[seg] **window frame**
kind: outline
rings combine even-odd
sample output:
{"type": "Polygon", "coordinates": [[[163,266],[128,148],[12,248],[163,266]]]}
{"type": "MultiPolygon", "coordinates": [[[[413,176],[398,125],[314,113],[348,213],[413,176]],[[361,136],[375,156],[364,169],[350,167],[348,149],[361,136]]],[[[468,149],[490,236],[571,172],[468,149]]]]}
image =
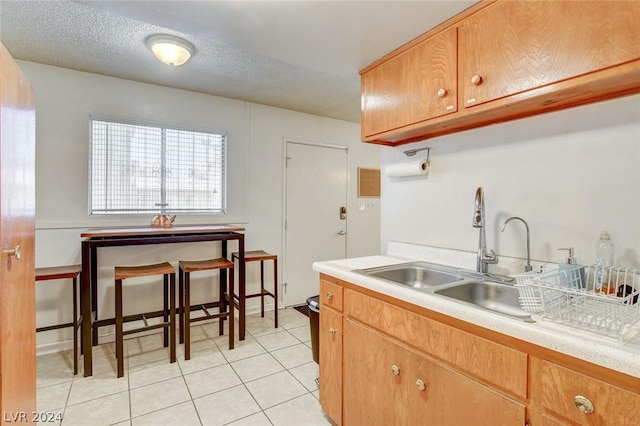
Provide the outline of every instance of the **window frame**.
{"type": "MultiPolygon", "coordinates": [[[[227,198],[229,181],[228,176],[228,132],[217,129],[206,129],[177,125],[172,123],[124,118],[94,114],[89,114],[88,161],[88,195],[87,210],[89,217],[109,217],[113,218],[122,217],[143,217],[153,213],[186,215],[191,216],[205,215],[210,216],[226,216],[229,207],[227,198]],[[221,195],[221,208],[213,210],[198,209],[191,211],[181,209],[173,210],[164,206],[158,206],[156,211],[124,212],[93,212],[93,157],[94,153],[93,126],[93,121],[98,121],[117,124],[158,128],[162,131],[167,130],[182,132],[202,133],[222,137],[222,155],[221,195]]],[[[161,198],[160,203],[166,202],[166,182],[161,182],[161,198]]],[[[161,174],[164,175],[166,171],[166,162],[161,174]]]]}

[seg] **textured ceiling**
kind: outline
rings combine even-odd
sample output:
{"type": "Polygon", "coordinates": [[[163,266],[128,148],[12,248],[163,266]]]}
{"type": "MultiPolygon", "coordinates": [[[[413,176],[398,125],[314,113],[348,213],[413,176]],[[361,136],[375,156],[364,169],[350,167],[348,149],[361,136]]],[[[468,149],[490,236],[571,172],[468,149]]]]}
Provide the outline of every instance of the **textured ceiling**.
{"type": "Polygon", "coordinates": [[[15,58],[50,65],[243,100],[353,122],[360,122],[360,81],[358,71],[380,57],[472,5],[475,1],[450,0],[436,1],[92,1],[30,1],[0,0],[0,40],[15,58]],[[144,44],[145,37],[158,33],[178,35],[190,41],[195,46],[196,54],[186,65],[173,68],[158,62],[144,44]]]}

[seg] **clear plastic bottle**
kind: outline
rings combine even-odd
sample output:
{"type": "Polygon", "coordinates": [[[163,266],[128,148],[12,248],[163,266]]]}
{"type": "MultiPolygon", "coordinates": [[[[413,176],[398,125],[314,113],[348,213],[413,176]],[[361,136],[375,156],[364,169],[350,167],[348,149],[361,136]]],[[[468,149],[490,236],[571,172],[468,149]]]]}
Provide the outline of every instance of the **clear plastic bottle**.
{"type": "Polygon", "coordinates": [[[615,246],[608,232],[606,231],[602,231],[599,239],[596,244],[596,262],[597,266],[596,271],[595,292],[616,293],[615,284],[614,282],[610,287],[609,278],[609,272],[607,267],[614,265],[615,246]]]}

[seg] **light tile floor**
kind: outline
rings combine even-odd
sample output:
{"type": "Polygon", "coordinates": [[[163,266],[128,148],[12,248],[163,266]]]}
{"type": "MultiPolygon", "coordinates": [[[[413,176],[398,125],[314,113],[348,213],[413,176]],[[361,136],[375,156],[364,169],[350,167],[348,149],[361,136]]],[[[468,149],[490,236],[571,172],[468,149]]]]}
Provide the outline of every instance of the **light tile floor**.
{"type": "Polygon", "coordinates": [[[168,349],[162,346],[162,334],[131,338],[126,341],[125,377],[116,378],[115,348],[112,342],[94,348],[94,376],[84,378],[81,372],[73,377],[72,351],[39,356],[37,360],[37,410],[63,419],[46,424],[77,425],[132,425],[276,425],[331,425],[330,420],[323,414],[318,401],[318,389],[314,379],[318,376],[318,367],[312,358],[309,318],[292,309],[279,310],[279,328],[273,328],[272,311],[261,318],[259,314],[247,316],[247,332],[245,341],[236,341],[234,350],[228,350],[228,336],[218,336],[217,323],[197,323],[192,326],[192,352],[190,361],[184,361],[183,345],[177,345],[178,363],[169,363],[168,349]]]}

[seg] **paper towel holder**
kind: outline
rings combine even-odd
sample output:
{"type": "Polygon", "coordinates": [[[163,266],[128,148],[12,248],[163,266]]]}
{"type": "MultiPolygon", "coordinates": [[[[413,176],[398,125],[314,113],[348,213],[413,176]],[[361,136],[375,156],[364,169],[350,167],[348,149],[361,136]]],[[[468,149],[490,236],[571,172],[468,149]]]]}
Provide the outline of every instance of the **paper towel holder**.
{"type": "Polygon", "coordinates": [[[429,156],[431,147],[422,147],[424,148],[420,148],[408,150],[404,151],[404,154],[409,157],[416,155],[416,153],[422,151],[427,150],[427,159],[429,159],[429,156]]]}

